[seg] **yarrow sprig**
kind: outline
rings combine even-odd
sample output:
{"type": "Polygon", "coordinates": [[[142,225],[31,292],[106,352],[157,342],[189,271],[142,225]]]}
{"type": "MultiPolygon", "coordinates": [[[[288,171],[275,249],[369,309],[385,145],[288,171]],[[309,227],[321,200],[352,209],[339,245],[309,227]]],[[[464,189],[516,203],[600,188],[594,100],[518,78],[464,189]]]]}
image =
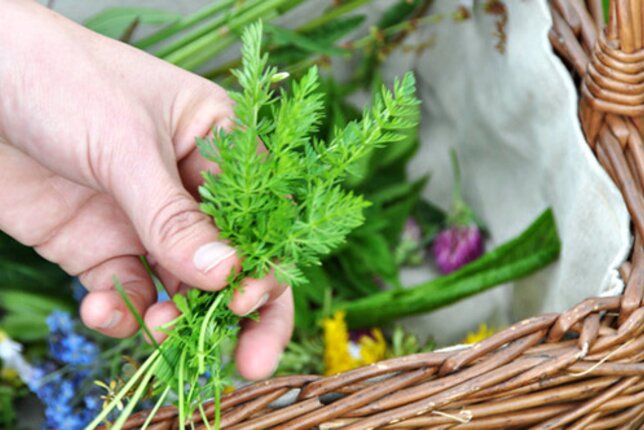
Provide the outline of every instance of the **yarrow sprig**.
{"type": "MultiPolygon", "coordinates": [[[[231,95],[235,103],[235,124],[231,131],[215,130],[212,138],[197,140],[202,155],[219,166],[221,174],[204,173],[205,182],[200,189],[203,211],[213,217],[222,237],[235,247],[242,260],[241,273],[229,277],[230,287],[214,294],[193,290],[185,296],[175,296],[174,300],[182,315],[164,328],[170,336],[140,368],[123,389],[142,393],[152,383],[164,399],[170,390],[177,395],[180,429],[196,411],[209,429],[209,422],[200,404],[214,397],[217,404],[226,382],[223,353],[236,336],[240,318],[227,308],[233,293],[246,277],[260,278],[272,272],[279,281],[297,287],[307,282],[300,267],[320,264],[320,258],[341,244],[349,232],[364,222],[362,211],[369,203],[342,186],[343,179],[350,173],[355,162],[368,155],[377,146],[404,139],[404,130],[417,126],[418,106],[413,75],[409,74],[395,83],[393,93],[385,88],[371,107],[365,109],[363,118],[335,131],[335,137],[328,144],[313,137],[323,117],[323,95],[318,93],[319,81],[317,68],[312,68],[298,81],[292,83],[290,92],[283,90],[277,95],[273,89],[276,83],[288,77],[268,65],[268,56],[261,54],[262,22],[247,27],[242,37],[242,68],[233,72],[242,90],[231,95]],[[204,382],[204,374],[211,377],[204,382]]],[[[88,428],[95,428],[125,396],[118,394],[88,428]]],[[[112,428],[117,429],[125,422],[137,399],[135,393],[112,428]]],[[[218,406],[213,427],[219,428],[218,406]]]]}

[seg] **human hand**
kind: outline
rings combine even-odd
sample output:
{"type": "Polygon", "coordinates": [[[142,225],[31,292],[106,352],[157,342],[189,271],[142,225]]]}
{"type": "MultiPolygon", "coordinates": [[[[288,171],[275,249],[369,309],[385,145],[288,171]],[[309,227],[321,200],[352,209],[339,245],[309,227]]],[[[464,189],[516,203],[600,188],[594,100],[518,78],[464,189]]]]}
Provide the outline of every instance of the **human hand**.
{"type": "MultiPolygon", "coordinates": [[[[223,88],[126,45],[97,35],[33,2],[0,0],[0,179],[0,228],[80,279],[90,292],[81,305],[81,316],[86,325],[109,336],[126,337],[135,333],[139,326],[112,285],[115,274],[148,326],[152,329],[179,316],[172,302],[156,303],[156,291],[138,257],[147,254],[155,271],[172,295],[191,286],[206,290],[224,289],[229,273],[241,265],[233,249],[218,240],[217,230],[209,218],[200,212],[195,198],[203,170],[217,170],[198,155],[194,142],[196,136],[205,136],[215,127],[230,127],[233,107],[223,88]]],[[[291,336],[293,321],[293,304],[290,290],[270,276],[263,279],[247,279],[243,293],[236,292],[230,307],[236,313],[243,316],[260,306],[260,322],[246,322],[240,339],[236,359],[241,374],[250,379],[265,378],[275,369],[279,355],[291,336]]]]}

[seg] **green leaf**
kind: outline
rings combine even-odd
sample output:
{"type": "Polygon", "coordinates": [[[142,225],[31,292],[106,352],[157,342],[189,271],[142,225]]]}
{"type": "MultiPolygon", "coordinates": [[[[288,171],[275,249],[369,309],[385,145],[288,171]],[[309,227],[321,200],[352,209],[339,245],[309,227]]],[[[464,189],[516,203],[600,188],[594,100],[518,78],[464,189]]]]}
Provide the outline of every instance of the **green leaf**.
{"type": "Polygon", "coordinates": [[[58,266],[43,259],[34,250],[19,243],[0,231],[0,291],[11,289],[22,291],[28,290],[42,292],[46,290],[46,294],[64,295],[69,296],[69,290],[60,286],[69,282],[70,277],[61,270],[58,266]]]}
{"type": "Polygon", "coordinates": [[[382,279],[395,286],[400,286],[398,276],[398,268],[395,257],[393,253],[388,240],[382,235],[357,236],[355,241],[349,244],[347,251],[351,256],[351,260],[357,263],[359,261],[360,267],[364,268],[366,273],[379,275],[382,279]]]}
{"type": "Polygon", "coordinates": [[[143,24],[166,24],[181,18],[179,14],[153,8],[133,7],[115,7],[103,11],[87,19],[84,24],[87,28],[109,37],[117,39],[121,38],[128,29],[136,22],[143,24]]]}
{"type": "Polygon", "coordinates": [[[561,247],[552,210],[547,210],[522,234],[453,273],[407,289],[399,289],[382,292],[355,301],[334,304],[334,310],[341,309],[346,311],[347,324],[353,328],[380,326],[400,318],[430,311],[457,301],[490,288],[528,275],[543,267],[557,259],[561,247]]]}
{"type": "Polygon", "coordinates": [[[44,340],[49,337],[49,330],[44,318],[35,317],[32,315],[24,313],[9,313],[0,320],[0,330],[4,331],[12,338],[20,342],[30,342],[44,340]]]}
{"type": "Polygon", "coordinates": [[[306,285],[301,288],[296,288],[295,291],[302,291],[304,295],[317,305],[323,305],[325,298],[325,292],[333,289],[331,280],[321,265],[314,265],[313,266],[309,266],[302,269],[303,272],[308,281],[306,285]]]}
{"type": "Polygon", "coordinates": [[[399,0],[386,9],[383,13],[377,24],[377,28],[384,29],[397,24],[408,19],[416,9],[425,3],[428,3],[427,0],[399,0]]]}
{"type": "Polygon", "coordinates": [[[272,42],[278,47],[282,47],[287,46],[299,48],[309,53],[332,56],[345,56],[349,54],[349,51],[336,47],[331,44],[318,41],[315,39],[288,29],[272,25],[268,25],[264,28],[268,34],[272,36],[272,42]]]}
{"type": "MultiPolygon", "coordinates": [[[[312,30],[296,33],[319,46],[328,47],[339,50],[335,53],[327,53],[327,55],[344,55],[346,51],[335,46],[339,40],[359,27],[364,21],[366,17],[358,15],[336,19],[312,30]]],[[[305,60],[313,55],[317,55],[323,53],[319,50],[310,50],[310,44],[307,48],[294,44],[286,46],[277,46],[275,50],[271,53],[271,64],[291,65],[305,60]]]]}
{"type": "Polygon", "coordinates": [[[8,311],[30,315],[33,318],[42,317],[46,318],[51,312],[57,309],[69,311],[73,310],[73,305],[68,300],[53,296],[46,295],[36,292],[18,291],[9,290],[5,291],[0,291],[0,306],[8,311]]]}

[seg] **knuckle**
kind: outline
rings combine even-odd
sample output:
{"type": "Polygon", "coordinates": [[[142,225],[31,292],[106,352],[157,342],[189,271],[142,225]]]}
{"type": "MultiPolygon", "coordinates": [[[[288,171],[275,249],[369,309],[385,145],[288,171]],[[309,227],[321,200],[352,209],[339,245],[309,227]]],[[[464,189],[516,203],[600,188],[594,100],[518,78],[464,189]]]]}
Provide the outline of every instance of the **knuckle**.
{"type": "Polygon", "coordinates": [[[194,227],[207,221],[199,209],[197,204],[192,202],[188,196],[181,193],[177,193],[166,199],[156,213],[151,223],[151,229],[150,236],[155,243],[166,249],[177,246],[193,234],[194,227]]]}

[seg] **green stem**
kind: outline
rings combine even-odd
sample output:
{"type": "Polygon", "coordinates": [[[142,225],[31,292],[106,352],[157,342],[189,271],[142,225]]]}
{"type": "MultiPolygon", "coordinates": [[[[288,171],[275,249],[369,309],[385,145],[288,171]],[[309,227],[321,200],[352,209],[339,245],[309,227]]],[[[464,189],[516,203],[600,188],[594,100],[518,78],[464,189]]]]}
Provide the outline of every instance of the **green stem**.
{"type": "Polygon", "coordinates": [[[438,278],[408,289],[390,290],[348,303],[340,303],[334,306],[334,310],[345,309],[347,322],[351,328],[371,327],[385,324],[399,318],[426,312],[452,303],[495,286],[530,274],[555,260],[560,253],[560,244],[552,212],[548,209],[521,235],[450,275],[438,278]]]}
{"type": "Polygon", "coordinates": [[[114,275],[113,280],[115,288],[121,297],[129,311],[134,316],[138,323],[141,328],[147,336],[149,341],[158,349],[160,345],[158,343],[147,326],[142,316],[129,297],[123,286],[118,278],[114,275]]]}
{"type": "Polygon", "coordinates": [[[141,49],[146,49],[176,35],[176,34],[218,14],[234,4],[235,0],[223,0],[215,2],[201,9],[192,15],[180,19],[174,22],[154,33],[136,42],[134,45],[141,49]]]}
{"type": "Polygon", "coordinates": [[[461,177],[461,172],[457,154],[455,149],[451,148],[450,151],[450,158],[453,171],[454,182],[453,186],[452,195],[454,205],[456,205],[463,201],[462,196],[461,188],[462,184],[461,177]]]}
{"type": "MultiPolygon", "coordinates": [[[[391,36],[399,32],[412,30],[428,24],[436,24],[442,19],[442,15],[438,14],[430,15],[418,19],[403,21],[397,24],[393,25],[381,30],[381,35],[385,37],[391,36]]],[[[353,48],[362,49],[370,45],[375,39],[375,34],[370,32],[369,34],[355,41],[350,44],[353,48]]]]}
{"type": "Polygon", "coordinates": [[[233,44],[238,38],[234,33],[245,26],[261,18],[269,21],[282,13],[288,8],[294,7],[302,1],[288,0],[256,0],[245,5],[238,13],[231,17],[225,16],[194,32],[182,39],[157,52],[156,55],[170,62],[186,69],[192,70],[203,64],[233,44]]]}
{"type": "Polygon", "coordinates": [[[184,36],[162,48],[155,52],[155,55],[159,57],[165,57],[178,50],[190,44],[204,36],[210,34],[217,32],[220,29],[231,19],[231,15],[243,13],[249,9],[249,7],[253,7],[261,3],[262,0],[252,0],[239,9],[233,10],[226,14],[217,17],[212,21],[201,27],[193,30],[184,36]]]}
{"type": "Polygon", "coordinates": [[[152,375],[158,364],[158,359],[160,358],[161,354],[160,350],[156,349],[124,386],[106,407],[104,407],[100,414],[87,426],[85,430],[91,430],[96,428],[121,401],[125,396],[144,374],[152,375]],[[155,367],[150,372],[151,367],[155,367]]]}
{"type": "Polygon", "coordinates": [[[297,31],[308,31],[314,28],[321,26],[358,8],[373,1],[374,0],[354,0],[347,3],[331,8],[329,11],[317,18],[312,20],[298,28],[297,31]]]}
{"type": "Polygon", "coordinates": [[[161,361],[157,361],[151,368],[137,388],[137,389],[131,398],[130,398],[126,407],[121,413],[117,420],[111,428],[111,430],[120,430],[123,426],[144,394],[145,390],[146,390],[151,379],[154,375],[154,373],[159,365],[161,361]]]}
{"type": "Polygon", "coordinates": [[[199,373],[204,374],[206,370],[205,365],[205,341],[207,330],[213,315],[216,309],[218,308],[224,297],[224,292],[219,292],[216,298],[208,310],[205,316],[201,326],[198,344],[198,353],[197,351],[198,359],[199,373]]]}
{"type": "Polygon", "coordinates": [[[185,386],[184,379],[186,355],[187,351],[185,348],[182,352],[179,363],[178,376],[178,400],[179,422],[180,430],[185,430],[186,415],[186,411],[184,387],[185,386]]]}
{"type": "Polygon", "coordinates": [[[140,430],[147,430],[147,429],[156,415],[157,412],[163,404],[169,393],[172,388],[168,385],[159,398],[154,407],[150,412],[146,420],[140,430]]]}
{"type": "Polygon", "coordinates": [[[221,379],[220,370],[221,366],[219,363],[215,372],[216,375],[215,380],[215,429],[220,430],[221,414],[221,382],[220,384],[221,379]]]}
{"type": "MultiPolygon", "coordinates": [[[[426,25],[435,23],[439,21],[439,15],[431,15],[412,21],[404,21],[398,24],[382,29],[383,36],[390,36],[402,31],[406,31],[426,25]]],[[[202,74],[207,79],[215,79],[229,73],[231,69],[238,67],[241,63],[241,58],[236,58],[223,65],[220,65],[202,74]]],[[[291,65],[285,66],[284,71],[288,72],[292,75],[296,75],[314,65],[319,59],[319,55],[314,55],[291,65]]],[[[355,51],[366,48],[373,43],[375,36],[372,32],[353,42],[347,43],[345,48],[355,51]]]]}
{"type": "Polygon", "coordinates": [[[207,430],[212,430],[211,426],[210,426],[208,418],[203,407],[203,399],[198,399],[200,400],[198,406],[202,419],[205,425],[207,430]]]}

